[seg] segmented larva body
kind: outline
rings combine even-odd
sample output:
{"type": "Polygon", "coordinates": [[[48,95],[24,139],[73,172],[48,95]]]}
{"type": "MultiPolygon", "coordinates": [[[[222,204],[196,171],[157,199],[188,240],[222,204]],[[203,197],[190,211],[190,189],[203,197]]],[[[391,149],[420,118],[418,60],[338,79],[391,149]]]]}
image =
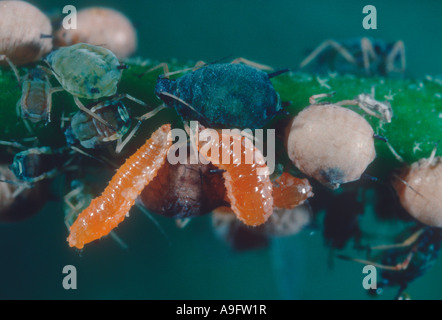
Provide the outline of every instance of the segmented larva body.
{"type": "Polygon", "coordinates": [[[283,172],[281,176],[273,182],[273,195],[274,207],[279,208],[291,209],[304,203],[304,201],[313,196],[312,187],[307,179],[301,179],[293,176],[286,172],[283,172]]]}
{"type": "Polygon", "coordinates": [[[231,207],[237,218],[246,224],[252,226],[256,226],[265,222],[273,212],[273,207],[272,184],[268,174],[263,174],[267,168],[261,153],[253,144],[250,140],[246,142],[246,138],[236,134],[225,134],[223,133],[219,135],[219,139],[210,139],[208,142],[199,140],[197,149],[214,150],[218,149],[218,154],[209,152],[201,154],[210,162],[220,169],[225,170],[223,174],[228,199],[230,200],[231,207]],[[237,151],[232,143],[226,143],[231,137],[235,141],[241,141],[240,155],[237,151]],[[249,154],[255,155],[251,164],[245,160],[249,154]],[[226,161],[227,156],[231,161],[226,161]]]}
{"type": "Polygon", "coordinates": [[[164,125],[153,133],[152,137],[130,157],[126,161],[118,170],[104,191],[102,195],[96,198],[91,202],[90,206],[81,213],[70,229],[70,234],[68,238],[69,246],[81,249],[86,244],[108,234],[113,229],[125,218],[138,196],[144,188],[156,175],[159,168],[164,164],[172,140],[167,138],[171,128],[170,125],[164,125]]]}

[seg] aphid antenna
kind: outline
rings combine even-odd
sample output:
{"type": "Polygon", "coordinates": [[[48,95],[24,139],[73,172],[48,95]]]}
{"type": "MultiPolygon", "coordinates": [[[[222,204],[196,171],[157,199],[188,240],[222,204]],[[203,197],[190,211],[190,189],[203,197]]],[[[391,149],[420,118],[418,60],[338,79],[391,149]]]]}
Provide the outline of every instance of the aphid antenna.
{"type": "Polygon", "coordinates": [[[204,126],[211,127],[207,124],[209,124],[209,122],[207,118],[202,114],[189,104],[180,98],[174,95],[167,92],[161,92],[160,95],[164,95],[176,100],[177,101],[185,106],[200,116],[204,126]]]}
{"type": "Polygon", "coordinates": [[[164,229],[145,207],[144,207],[138,197],[135,202],[135,204],[140,211],[152,222],[164,237],[167,241],[169,246],[171,245],[171,242],[167,234],[164,229]]]}
{"type": "Polygon", "coordinates": [[[399,175],[393,174],[393,177],[397,179],[402,183],[413,191],[420,196],[424,198],[425,198],[425,196],[412,187],[409,183],[398,176],[399,175]]]}

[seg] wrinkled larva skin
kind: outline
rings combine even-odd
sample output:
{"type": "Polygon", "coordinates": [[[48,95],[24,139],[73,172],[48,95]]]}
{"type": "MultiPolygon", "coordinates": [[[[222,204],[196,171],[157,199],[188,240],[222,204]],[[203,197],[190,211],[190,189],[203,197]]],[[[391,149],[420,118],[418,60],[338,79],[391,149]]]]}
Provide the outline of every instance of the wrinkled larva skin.
{"type": "MultiPolygon", "coordinates": [[[[52,39],[43,37],[41,35],[52,35],[52,27],[49,19],[38,9],[34,6],[24,1],[0,1],[0,55],[5,54],[15,65],[21,65],[35,61],[39,59],[44,55],[51,51],[52,47],[52,39]]],[[[2,64],[5,62],[0,62],[2,64]]]]}
{"type": "Polygon", "coordinates": [[[414,163],[409,167],[405,168],[400,175],[400,179],[394,179],[393,184],[402,205],[414,218],[427,225],[437,227],[442,227],[442,157],[438,157],[430,164],[426,158],[414,163]]]}
{"type": "Polygon", "coordinates": [[[376,155],[373,137],[373,129],[363,117],[351,110],[332,104],[325,105],[312,105],[302,111],[292,120],[287,128],[286,137],[286,146],[289,157],[296,166],[304,173],[314,178],[323,184],[333,189],[338,188],[340,184],[358,180],[369,164],[374,160],[376,155]]]}
{"type": "Polygon", "coordinates": [[[66,29],[62,27],[55,33],[55,43],[59,46],[67,46],[79,43],[88,43],[94,45],[102,46],[112,51],[120,60],[128,57],[137,49],[137,37],[135,29],[130,20],[121,13],[113,9],[101,7],[92,7],[80,10],[77,14],[77,29],[66,29]]]}
{"type": "Polygon", "coordinates": [[[80,43],[67,47],[60,48],[51,53],[46,59],[52,69],[55,76],[65,90],[77,97],[89,99],[96,99],[113,95],[117,92],[117,86],[121,78],[122,72],[119,68],[120,64],[118,58],[109,50],[105,48],[84,43],[80,43]]]}
{"type": "Polygon", "coordinates": [[[184,120],[197,120],[212,128],[237,128],[241,129],[248,128],[253,129],[262,127],[282,110],[279,95],[274,89],[270,81],[267,73],[252,67],[242,64],[213,64],[202,67],[175,80],[160,77],[155,88],[156,95],[170,107],[175,108],[184,120]],[[168,96],[162,95],[162,91],[171,94],[183,100],[194,108],[198,113],[176,100],[168,96]]]}
{"type": "Polygon", "coordinates": [[[175,218],[184,218],[200,216],[208,213],[220,206],[229,205],[225,199],[226,195],[222,173],[218,172],[210,172],[217,169],[214,165],[201,163],[191,164],[190,155],[191,150],[188,148],[188,155],[186,163],[182,164],[178,163],[173,165],[166,161],[164,165],[159,170],[157,175],[148,186],[145,187],[140,196],[140,200],[149,211],[165,216],[175,218]]]}

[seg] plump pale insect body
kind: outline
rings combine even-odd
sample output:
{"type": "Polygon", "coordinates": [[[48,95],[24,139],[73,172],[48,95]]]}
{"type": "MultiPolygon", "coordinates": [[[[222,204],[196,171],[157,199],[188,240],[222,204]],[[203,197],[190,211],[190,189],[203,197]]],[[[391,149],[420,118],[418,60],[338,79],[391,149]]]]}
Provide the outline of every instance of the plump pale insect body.
{"type": "Polygon", "coordinates": [[[337,188],[340,184],[358,180],[368,166],[374,159],[376,155],[373,138],[374,132],[372,128],[364,118],[352,110],[333,104],[313,104],[299,113],[290,123],[287,129],[286,144],[289,157],[302,172],[314,178],[328,187],[337,188]]]}
{"type": "Polygon", "coordinates": [[[68,47],[63,47],[53,52],[45,59],[50,66],[53,73],[64,89],[76,97],[90,99],[97,99],[114,95],[117,91],[117,86],[121,78],[122,72],[118,58],[108,49],[101,47],[83,43],[79,43],[68,47]]]}
{"type": "Polygon", "coordinates": [[[4,61],[17,65],[21,65],[38,60],[52,49],[52,39],[44,36],[52,34],[52,27],[49,18],[45,15],[37,8],[28,2],[22,1],[0,1],[0,65],[4,61]]]}
{"type": "Polygon", "coordinates": [[[399,175],[394,180],[393,185],[398,195],[402,205],[414,218],[427,225],[435,227],[442,227],[442,157],[435,157],[436,148],[429,159],[422,159],[414,163],[410,166],[405,167],[399,175]]]}
{"type": "Polygon", "coordinates": [[[61,46],[66,46],[78,43],[88,43],[94,45],[101,45],[114,52],[119,59],[123,59],[128,57],[136,50],[137,44],[137,37],[135,29],[131,22],[122,13],[110,8],[100,7],[91,7],[82,9],[77,12],[77,29],[66,29],[62,27],[55,32],[54,44],[61,46]]]}

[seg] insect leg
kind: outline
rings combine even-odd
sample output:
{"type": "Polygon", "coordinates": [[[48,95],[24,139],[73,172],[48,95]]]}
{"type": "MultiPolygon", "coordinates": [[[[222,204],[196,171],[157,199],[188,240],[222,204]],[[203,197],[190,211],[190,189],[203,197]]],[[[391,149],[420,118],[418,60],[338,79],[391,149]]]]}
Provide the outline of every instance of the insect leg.
{"type": "Polygon", "coordinates": [[[411,236],[401,243],[388,245],[382,245],[371,247],[370,246],[370,250],[387,250],[408,247],[415,243],[425,230],[426,229],[422,228],[411,235],[411,236]]]}
{"type": "Polygon", "coordinates": [[[366,71],[367,74],[370,74],[370,61],[369,54],[374,59],[378,58],[377,57],[372,44],[371,40],[365,37],[364,36],[361,40],[361,47],[363,55],[363,59],[364,67],[366,71]]]}
{"type": "Polygon", "coordinates": [[[141,125],[142,121],[144,121],[154,116],[159,112],[166,108],[167,107],[163,104],[151,111],[139,117],[138,116],[138,121],[134,128],[132,130],[126,137],[123,141],[121,138],[117,140],[117,144],[115,152],[120,153],[125,146],[133,137],[138,130],[141,125]]]}
{"type": "Polygon", "coordinates": [[[340,54],[350,63],[354,64],[355,65],[357,64],[355,59],[352,54],[340,44],[337,42],[333,40],[326,40],[321,44],[308,56],[300,63],[300,68],[302,68],[306,66],[313,60],[323,51],[329,47],[332,47],[340,54]]]}
{"type": "MultiPolygon", "coordinates": [[[[332,96],[336,93],[334,92],[330,92],[332,93],[326,93],[318,94],[314,95],[309,98],[309,102],[311,105],[319,103],[317,101],[317,99],[328,97],[334,97],[332,96]]],[[[350,100],[345,100],[348,101],[350,100]]]]}
{"type": "Polygon", "coordinates": [[[257,63],[253,61],[240,57],[239,57],[235,59],[230,63],[235,64],[242,63],[252,67],[254,67],[258,69],[270,71],[274,71],[275,70],[271,67],[263,64],[257,63]]]}
{"type": "Polygon", "coordinates": [[[113,239],[113,240],[117,242],[117,243],[123,250],[127,250],[129,248],[127,244],[113,231],[112,230],[109,234],[113,239]]]}
{"type": "Polygon", "coordinates": [[[143,73],[137,76],[140,78],[141,78],[146,74],[154,71],[161,68],[163,69],[163,74],[167,74],[169,73],[169,69],[168,64],[163,62],[143,72],[143,73]]]}
{"type": "Polygon", "coordinates": [[[380,269],[394,271],[402,271],[407,269],[414,255],[414,252],[410,252],[404,261],[401,262],[393,266],[385,265],[368,260],[354,258],[348,257],[344,255],[337,255],[337,257],[341,259],[355,262],[367,265],[372,265],[380,269]]]}
{"type": "Polygon", "coordinates": [[[109,128],[115,131],[116,131],[116,128],[115,128],[110,124],[99,116],[84,106],[81,102],[78,97],[74,96],[73,97],[75,102],[78,108],[89,115],[97,120],[109,128]]]}
{"type": "Polygon", "coordinates": [[[2,54],[0,54],[0,61],[2,60],[6,61],[13,71],[18,82],[19,83],[21,83],[20,76],[18,70],[14,64],[12,62],[6,55],[2,54]]]}
{"type": "Polygon", "coordinates": [[[61,87],[57,87],[59,88],[51,88],[49,91],[49,93],[47,99],[47,116],[48,114],[47,122],[51,122],[51,117],[52,99],[52,94],[56,92],[59,92],[65,90],[61,87]]]}
{"type": "Polygon", "coordinates": [[[387,73],[394,71],[398,71],[404,74],[406,66],[405,51],[405,47],[403,41],[399,40],[394,45],[392,49],[388,55],[386,61],[387,73]],[[398,54],[400,57],[401,66],[399,70],[395,67],[394,62],[394,61],[398,54]]]}

